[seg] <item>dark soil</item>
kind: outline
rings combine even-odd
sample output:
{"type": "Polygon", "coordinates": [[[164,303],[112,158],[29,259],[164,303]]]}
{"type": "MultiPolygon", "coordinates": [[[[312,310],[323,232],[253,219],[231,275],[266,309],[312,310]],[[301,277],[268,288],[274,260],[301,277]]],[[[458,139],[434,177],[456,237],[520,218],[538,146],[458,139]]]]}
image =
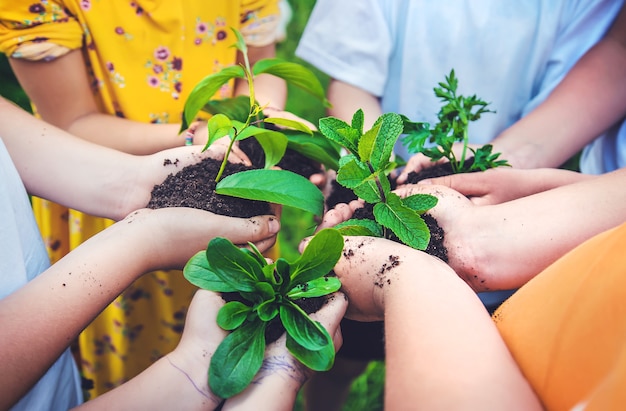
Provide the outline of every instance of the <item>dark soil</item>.
{"type": "MultiPolygon", "coordinates": [[[[256,201],[215,194],[215,177],[222,162],[212,159],[206,159],[196,164],[185,167],[180,171],[167,177],[163,183],[154,187],[151,199],[146,207],[154,209],[169,207],[187,207],[205,210],[221,215],[244,218],[267,214],[271,213],[269,202],[256,201]]],[[[252,168],[239,164],[229,164],[225,168],[224,176],[252,168]]]]}
{"type": "MultiPolygon", "coordinates": [[[[446,176],[453,174],[452,168],[449,162],[444,162],[442,163],[438,163],[430,167],[420,170],[420,172],[410,172],[407,177],[407,181],[406,184],[415,184],[422,180],[430,178],[434,178],[446,176]]],[[[473,162],[473,157],[465,160],[465,164],[470,167],[473,162]]]]}

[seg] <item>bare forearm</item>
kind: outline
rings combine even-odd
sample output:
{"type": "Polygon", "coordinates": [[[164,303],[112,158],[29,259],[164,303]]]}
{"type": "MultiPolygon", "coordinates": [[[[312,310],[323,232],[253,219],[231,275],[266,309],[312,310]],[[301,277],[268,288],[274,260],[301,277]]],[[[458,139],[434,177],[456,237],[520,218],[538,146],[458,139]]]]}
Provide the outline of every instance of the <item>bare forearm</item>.
{"type": "Polygon", "coordinates": [[[128,184],[137,171],[137,160],[132,156],[86,142],[40,120],[7,101],[0,100],[0,133],[7,148],[29,193],[61,203],[94,214],[111,217],[120,206],[119,201],[129,189],[128,184]]]}
{"type": "Polygon", "coordinates": [[[93,318],[137,277],[144,271],[143,260],[136,257],[139,252],[136,231],[128,229],[128,224],[122,224],[98,235],[98,238],[85,243],[24,287],[0,301],[0,321],[4,330],[0,334],[1,394],[2,409],[22,396],[46,371],[49,367],[93,318]],[[28,358],[28,364],[24,364],[24,358],[28,358]]]}
{"type": "Polygon", "coordinates": [[[35,106],[40,116],[47,122],[86,140],[108,147],[132,154],[149,154],[165,149],[184,145],[184,138],[178,136],[179,124],[146,124],[117,117],[111,114],[102,113],[96,102],[90,87],[90,81],[87,75],[86,64],[80,50],[74,50],[54,60],[47,62],[31,61],[15,58],[10,58],[10,63],[20,83],[35,106]]]}
{"type": "Polygon", "coordinates": [[[417,409],[442,410],[469,409],[540,409],[539,404],[511,356],[489,316],[473,291],[451,270],[442,263],[433,260],[433,264],[425,264],[423,259],[413,262],[409,259],[400,262],[398,274],[385,285],[385,331],[387,372],[385,402],[385,409],[407,409],[407,403],[417,409]]]}
{"type": "Polygon", "coordinates": [[[458,259],[452,254],[450,263],[461,276],[479,291],[516,288],[524,284],[565,253],[589,238],[621,223],[626,219],[626,192],[623,185],[626,180],[626,168],[614,172],[499,205],[478,207],[463,216],[463,220],[446,229],[447,244],[463,244],[470,257],[458,259]]]}
{"type": "Polygon", "coordinates": [[[185,138],[179,135],[180,124],[159,124],[143,123],[120,118],[104,113],[92,113],[74,121],[66,128],[68,132],[91,142],[131,154],[141,155],[150,154],[166,149],[183,146],[185,142],[185,138]]]}
{"type": "Polygon", "coordinates": [[[133,379],[109,392],[85,403],[76,410],[104,410],[108,409],[123,410],[154,410],[158,409],[213,410],[219,405],[219,399],[210,394],[205,371],[201,378],[194,378],[176,364],[169,354],[160,359],[133,379]]]}
{"type": "Polygon", "coordinates": [[[362,108],[365,118],[364,129],[368,130],[382,113],[379,101],[376,97],[357,87],[332,79],[328,89],[328,98],[332,106],[328,111],[329,115],[336,117],[349,123],[357,110],[362,108]]]}

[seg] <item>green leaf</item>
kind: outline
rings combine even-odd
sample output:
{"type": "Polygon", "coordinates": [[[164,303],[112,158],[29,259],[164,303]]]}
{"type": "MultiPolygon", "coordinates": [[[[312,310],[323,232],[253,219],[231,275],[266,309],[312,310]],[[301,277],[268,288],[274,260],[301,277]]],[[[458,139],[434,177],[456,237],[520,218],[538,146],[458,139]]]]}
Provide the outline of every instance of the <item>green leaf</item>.
{"type": "Polygon", "coordinates": [[[383,235],[382,227],[375,221],[368,219],[350,219],[334,226],[335,229],[338,229],[341,234],[345,236],[365,236],[382,237],[383,235]]]}
{"type": "Polygon", "coordinates": [[[362,135],[358,142],[358,156],[360,161],[364,163],[370,162],[370,157],[371,157],[374,146],[375,139],[381,127],[380,121],[377,121],[370,130],[369,130],[362,135]]]}
{"type": "Polygon", "coordinates": [[[289,128],[305,133],[309,135],[313,135],[313,131],[309,127],[303,123],[299,121],[282,118],[264,118],[263,122],[278,125],[289,128]]]}
{"type": "Polygon", "coordinates": [[[202,110],[212,115],[219,114],[223,114],[229,118],[241,122],[245,122],[248,118],[250,111],[249,96],[243,95],[232,97],[233,98],[216,99],[208,101],[204,106],[202,110]]]}
{"type": "Polygon", "coordinates": [[[364,114],[362,109],[358,109],[354,114],[352,118],[351,127],[359,132],[359,134],[363,134],[364,120],[364,114]]]}
{"type": "Polygon", "coordinates": [[[404,205],[409,208],[415,211],[419,214],[422,214],[437,205],[438,201],[437,197],[433,196],[429,194],[416,194],[404,198],[401,200],[404,205]]]}
{"type": "Polygon", "coordinates": [[[353,128],[345,122],[335,117],[326,117],[319,120],[319,128],[321,133],[330,140],[346,148],[350,153],[358,153],[358,141],[361,136],[361,133],[353,128]]]}
{"type": "Polygon", "coordinates": [[[325,329],[323,329],[328,343],[322,349],[315,351],[308,350],[297,343],[295,339],[288,334],[286,340],[286,346],[290,353],[303,364],[314,371],[327,371],[333,366],[335,355],[335,350],[330,336],[325,329]]]}
{"type": "Polygon", "coordinates": [[[290,290],[287,295],[290,299],[295,300],[303,298],[312,298],[324,296],[330,294],[339,290],[341,286],[340,280],[336,277],[324,276],[300,285],[290,290]]]}
{"type": "Polygon", "coordinates": [[[231,292],[238,291],[233,287],[225,282],[213,272],[208,263],[206,253],[205,251],[200,251],[193,256],[186,264],[183,270],[184,277],[192,284],[200,288],[217,292],[231,292]]]}
{"type": "Polygon", "coordinates": [[[342,158],[336,179],[338,183],[347,188],[353,189],[361,184],[366,180],[371,177],[372,173],[365,163],[360,162],[354,155],[347,155],[342,158]]]}
{"type": "Polygon", "coordinates": [[[255,200],[267,201],[292,207],[307,211],[319,216],[323,213],[323,194],[316,186],[307,179],[295,173],[284,170],[265,170],[249,170],[230,175],[224,178],[218,183],[215,192],[219,194],[255,200]]]}
{"type": "Polygon", "coordinates": [[[386,175],[382,171],[378,171],[368,178],[361,184],[353,188],[353,191],[355,195],[369,203],[373,204],[378,202],[383,201],[383,196],[387,196],[391,189],[389,181],[386,175]]]}
{"type": "Polygon", "coordinates": [[[241,251],[247,254],[257,260],[260,266],[263,267],[267,266],[268,264],[265,258],[262,254],[254,244],[250,242],[248,242],[248,247],[249,245],[250,249],[246,248],[240,248],[241,251]]]}
{"type": "Polygon", "coordinates": [[[236,290],[244,292],[252,292],[256,290],[255,286],[258,281],[264,279],[262,268],[257,259],[249,255],[236,246],[229,240],[221,237],[217,237],[211,240],[207,248],[206,253],[208,264],[211,270],[226,283],[236,290]]]}
{"type": "MultiPolygon", "coordinates": [[[[395,144],[403,130],[403,122],[401,116],[395,113],[385,113],[379,118],[375,124],[375,127],[380,121],[380,126],[375,134],[374,147],[371,153],[369,160],[373,167],[377,170],[382,170],[389,162],[395,144]]],[[[376,127],[371,128],[376,130],[376,127]]]]}
{"type": "Polygon", "coordinates": [[[312,137],[308,136],[290,134],[287,130],[285,134],[288,140],[287,147],[299,153],[316,162],[323,164],[326,168],[336,170],[338,169],[339,153],[338,146],[323,137],[317,137],[315,132],[312,137]]]}
{"type": "Polygon", "coordinates": [[[212,144],[217,140],[225,136],[228,136],[232,139],[235,130],[232,122],[229,118],[222,114],[216,114],[207,121],[208,133],[209,137],[204,149],[208,148],[212,144]]]}
{"type": "Polygon", "coordinates": [[[261,146],[265,154],[265,163],[264,168],[268,169],[279,163],[284,156],[288,142],[286,137],[281,133],[270,131],[259,133],[254,136],[261,146]]]}
{"type": "Polygon", "coordinates": [[[262,365],[265,348],[265,331],[266,323],[259,320],[252,322],[247,322],[227,336],[217,348],[211,360],[209,372],[209,384],[213,393],[222,398],[229,398],[243,391],[250,383],[262,365]]]}
{"type": "Polygon", "coordinates": [[[327,343],[324,333],[324,328],[317,322],[311,320],[305,312],[298,306],[292,302],[288,301],[280,305],[280,319],[288,334],[300,345],[306,349],[316,351],[322,349],[327,343]]]}
{"type": "Polygon", "coordinates": [[[262,59],[256,62],[252,68],[252,72],[254,76],[265,73],[274,75],[283,79],[288,83],[300,88],[322,101],[325,107],[331,106],[325,97],[324,88],[316,75],[312,71],[297,63],[289,62],[276,58],[270,59],[262,59]]]}
{"type": "Polygon", "coordinates": [[[223,330],[233,330],[240,326],[246,319],[248,315],[253,309],[249,306],[237,301],[230,301],[223,306],[218,312],[217,319],[217,323],[223,330]]]}
{"type": "Polygon", "coordinates": [[[430,232],[427,225],[417,213],[409,208],[404,206],[397,195],[392,193],[388,198],[387,203],[379,203],[375,205],[373,210],[376,221],[382,225],[391,229],[404,244],[417,249],[422,250],[426,249],[430,240],[430,232]]]}
{"type": "Polygon", "coordinates": [[[393,113],[387,113],[380,116],[371,128],[361,138],[359,142],[359,156],[362,162],[369,162],[376,171],[383,170],[389,163],[393,148],[398,138],[403,130],[403,121],[400,115],[393,113]]]}
{"type": "Polygon", "coordinates": [[[339,232],[332,228],[327,228],[319,231],[311,239],[304,251],[296,261],[291,264],[291,283],[292,287],[305,283],[325,275],[331,271],[340,258],[344,243],[343,238],[339,232]]]}
{"type": "MultiPolygon", "coordinates": [[[[256,287],[256,292],[261,300],[265,301],[269,300],[273,300],[276,292],[273,285],[266,281],[260,281],[256,283],[255,289],[256,287]]],[[[270,268],[269,266],[263,268],[270,268]]]]}
{"type": "Polygon", "coordinates": [[[200,81],[193,89],[185,102],[183,119],[181,127],[181,131],[186,130],[195,119],[198,113],[213,97],[222,86],[234,78],[245,78],[244,68],[238,66],[227,66],[219,72],[207,76],[200,81]]]}
{"type": "Polygon", "coordinates": [[[259,318],[263,321],[268,322],[277,316],[279,312],[279,307],[274,297],[273,299],[264,301],[264,302],[258,305],[257,310],[259,318]]]}
{"type": "Polygon", "coordinates": [[[237,141],[252,137],[256,138],[265,153],[265,168],[270,168],[277,164],[281,160],[285,153],[287,145],[287,138],[283,133],[254,126],[245,126],[245,124],[241,124],[241,130],[237,136],[237,141]]]}
{"type": "Polygon", "coordinates": [[[247,54],[248,50],[247,49],[247,45],[244,38],[240,32],[236,29],[231,27],[231,29],[235,35],[236,39],[236,43],[232,46],[234,47],[238,50],[242,52],[243,54],[247,54]]]}

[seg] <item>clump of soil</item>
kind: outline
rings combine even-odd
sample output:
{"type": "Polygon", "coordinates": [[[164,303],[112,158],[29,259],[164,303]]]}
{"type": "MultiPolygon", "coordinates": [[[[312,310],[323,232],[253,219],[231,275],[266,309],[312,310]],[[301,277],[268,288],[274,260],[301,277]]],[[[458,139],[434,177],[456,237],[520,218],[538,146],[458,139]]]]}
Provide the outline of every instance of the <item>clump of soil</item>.
{"type": "MultiPolygon", "coordinates": [[[[431,214],[426,213],[421,215],[422,218],[428,227],[431,235],[429,244],[424,251],[428,254],[439,258],[447,263],[448,261],[447,248],[443,245],[444,237],[444,231],[438,224],[436,219],[431,214]]],[[[369,204],[365,204],[365,206],[356,210],[353,214],[353,218],[360,219],[367,219],[374,220],[373,211],[373,205],[369,204]]],[[[401,242],[396,235],[391,232],[390,239],[397,242],[401,242]]]]}
{"type": "MultiPolygon", "coordinates": [[[[423,169],[418,172],[410,172],[407,176],[407,180],[405,184],[415,184],[423,180],[430,178],[434,178],[452,175],[453,171],[450,162],[449,161],[438,163],[423,169]]],[[[473,156],[465,160],[465,165],[470,167],[473,163],[473,156]]]]}
{"type": "MultiPolygon", "coordinates": [[[[196,164],[185,167],[177,173],[169,175],[161,184],[154,187],[147,207],[153,209],[169,207],[190,207],[228,216],[245,218],[272,213],[269,203],[215,194],[215,178],[221,165],[221,161],[208,158],[196,164]]],[[[255,165],[248,167],[244,165],[227,163],[223,176],[227,176],[238,172],[262,167],[264,163],[264,154],[259,144],[245,144],[241,147],[255,165]]],[[[292,150],[285,164],[294,164],[293,169],[298,169],[298,173],[303,172],[319,172],[319,168],[315,168],[309,159],[292,150]]],[[[326,296],[316,298],[304,298],[294,301],[308,314],[316,312],[328,301],[326,296]]],[[[285,331],[279,317],[269,323],[266,329],[266,342],[269,343],[277,340],[285,331]]],[[[226,301],[243,301],[238,293],[222,293],[222,298],[226,301]]],[[[243,141],[256,142],[255,138],[243,141]]]]}

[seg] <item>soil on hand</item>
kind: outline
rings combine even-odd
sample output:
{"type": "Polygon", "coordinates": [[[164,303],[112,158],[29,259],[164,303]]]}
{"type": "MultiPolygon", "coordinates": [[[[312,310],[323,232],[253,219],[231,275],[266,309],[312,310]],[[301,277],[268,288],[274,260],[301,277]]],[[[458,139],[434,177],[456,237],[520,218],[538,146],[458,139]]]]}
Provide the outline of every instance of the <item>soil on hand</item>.
{"type": "MultiPolygon", "coordinates": [[[[262,201],[250,200],[216,194],[215,189],[216,185],[215,178],[222,162],[208,158],[196,164],[185,167],[177,173],[167,177],[164,182],[154,187],[148,207],[153,209],[169,207],[189,207],[212,212],[221,215],[245,218],[261,215],[272,214],[269,203],[262,201]]],[[[224,176],[253,168],[240,164],[234,164],[228,163],[224,172],[224,176]]]]}
{"type": "MultiPolygon", "coordinates": [[[[418,172],[410,172],[407,176],[407,180],[405,184],[415,184],[423,180],[430,178],[434,178],[452,175],[453,171],[450,162],[446,161],[446,162],[437,163],[427,168],[422,169],[418,172]]],[[[469,157],[471,158],[466,159],[464,164],[467,166],[471,166],[473,163],[473,157],[469,157]]]]}

